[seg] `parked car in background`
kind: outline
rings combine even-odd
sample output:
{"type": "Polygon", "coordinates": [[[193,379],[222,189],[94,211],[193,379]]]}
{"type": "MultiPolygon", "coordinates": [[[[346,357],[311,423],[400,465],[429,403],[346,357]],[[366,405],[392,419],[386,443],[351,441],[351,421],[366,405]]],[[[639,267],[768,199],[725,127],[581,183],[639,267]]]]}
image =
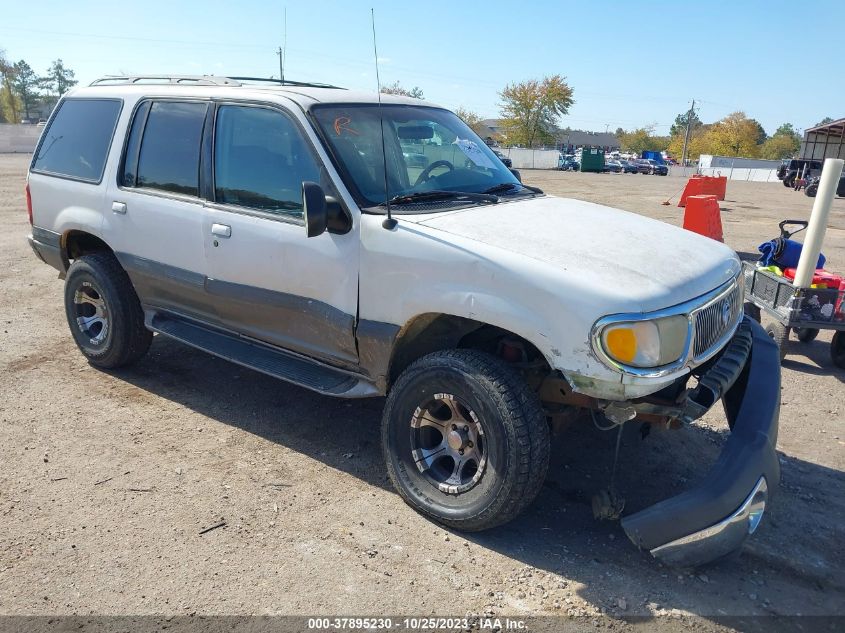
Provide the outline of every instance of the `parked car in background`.
{"type": "Polygon", "coordinates": [[[822,168],[822,162],[817,160],[791,159],[783,162],[776,172],[776,176],[782,181],[784,186],[789,187],[794,187],[796,178],[804,176],[806,172],[813,172],[818,173],[822,168]]]}
{"type": "Polygon", "coordinates": [[[642,174],[659,175],[664,176],[668,175],[668,166],[659,163],[653,159],[639,159],[637,162],[637,166],[638,172],[642,174]]]}
{"type": "Polygon", "coordinates": [[[417,152],[403,150],[403,156],[408,167],[424,168],[428,166],[429,162],[428,158],[424,154],[417,152]]]}
{"type": "Polygon", "coordinates": [[[610,160],[605,162],[605,171],[609,172],[618,173],[623,173],[623,166],[621,162],[617,160],[610,160]]]}
{"type": "Polygon", "coordinates": [[[512,167],[512,160],[496,149],[492,149],[493,153],[498,157],[505,166],[505,167],[510,168],[512,167]]]}
{"type": "Polygon", "coordinates": [[[638,168],[637,164],[633,161],[623,160],[619,162],[621,162],[623,170],[623,173],[632,173],[634,174],[638,173],[638,168]]]}
{"type": "Polygon", "coordinates": [[[580,169],[580,165],[574,156],[568,155],[560,155],[558,163],[558,169],[565,171],[577,171],[580,169]]]}

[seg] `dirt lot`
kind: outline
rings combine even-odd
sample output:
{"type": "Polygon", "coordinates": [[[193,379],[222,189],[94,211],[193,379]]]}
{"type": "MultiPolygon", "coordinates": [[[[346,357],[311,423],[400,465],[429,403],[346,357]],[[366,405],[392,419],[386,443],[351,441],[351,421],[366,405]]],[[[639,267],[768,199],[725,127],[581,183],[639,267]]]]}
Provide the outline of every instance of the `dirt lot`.
{"type": "MultiPolygon", "coordinates": [[[[757,533],[739,557],[694,573],[666,568],[633,547],[617,524],[593,521],[590,495],[607,484],[615,437],[585,424],[555,439],[551,476],[537,502],[518,521],[489,533],[467,535],[449,532],[412,512],[388,486],[377,441],[382,400],[346,401],[318,396],[156,336],[150,354],[134,368],[109,374],[92,368],[81,358],[68,334],[62,306],[62,282],[29,251],[23,191],[27,157],[2,154],[0,168],[0,395],[0,614],[466,614],[701,614],[697,628],[714,628],[717,616],[740,614],[845,614],[845,529],[841,520],[845,514],[845,373],[831,366],[826,334],[813,343],[795,347],[784,364],[780,448],[784,479],[757,533]],[[199,534],[223,520],[226,526],[199,534]]],[[[720,415],[712,411],[704,421],[685,431],[654,433],[642,441],[634,428],[623,443],[620,487],[632,511],[689,486],[714,461],[727,431],[720,415]]],[[[678,178],[525,171],[525,181],[554,193],[605,203],[679,224],[682,210],[660,204],[682,184],[678,178]]],[[[775,233],[779,218],[808,218],[811,200],[777,184],[730,183],[722,215],[728,244],[745,253],[775,233]]],[[[838,200],[826,247],[831,269],[845,270],[845,200],[838,200]]]]}

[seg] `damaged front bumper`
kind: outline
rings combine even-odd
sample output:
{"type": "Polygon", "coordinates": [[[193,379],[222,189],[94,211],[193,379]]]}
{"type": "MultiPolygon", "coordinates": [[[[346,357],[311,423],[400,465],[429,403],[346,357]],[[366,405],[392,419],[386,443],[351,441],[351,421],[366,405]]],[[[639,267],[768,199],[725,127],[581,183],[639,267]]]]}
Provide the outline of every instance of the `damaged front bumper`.
{"type": "Polygon", "coordinates": [[[708,407],[721,397],[732,432],[717,462],[697,487],[622,519],[622,527],[633,543],[669,565],[696,566],[718,559],[738,549],[759,524],[771,491],[777,487],[780,475],[776,446],[780,400],[780,362],[777,346],[756,321],[745,318],[725,353],[699,381],[698,407],[708,407]]]}

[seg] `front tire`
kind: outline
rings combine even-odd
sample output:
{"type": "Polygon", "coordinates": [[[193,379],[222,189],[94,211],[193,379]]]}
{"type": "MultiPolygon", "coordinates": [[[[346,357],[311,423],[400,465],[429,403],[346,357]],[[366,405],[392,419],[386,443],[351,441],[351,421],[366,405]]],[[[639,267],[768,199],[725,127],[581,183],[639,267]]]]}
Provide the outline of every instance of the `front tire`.
{"type": "Polygon", "coordinates": [[[549,431],[538,397],[514,370],[494,356],[472,350],[445,350],[422,357],[401,374],[389,395],[382,420],[382,446],[389,476],[401,497],[417,511],[449,527],[467,531],[478,531],[498,526],[511,520],[533,501],[545,480],[549,459],[549,431]]]}
{"type": "Polygon", "coordinates": [[[67,320],[75,342],[80,350],[92,365],[102,368],[110,369],[128,365],[142,357],[148,351],[153,335],[144,325],[144,318],[140,303],[128,276],[111,253],[103,252],[83,256],[75,260],[69,269],[66,277],[64,298],[67,320]]]}
{"type": "Polygon", "coordinates": [[[796,337],[800,342],[807,343],[811,342],[818,336],[819,330],[815,328],[796,328],[795,331],[796,337]]]}

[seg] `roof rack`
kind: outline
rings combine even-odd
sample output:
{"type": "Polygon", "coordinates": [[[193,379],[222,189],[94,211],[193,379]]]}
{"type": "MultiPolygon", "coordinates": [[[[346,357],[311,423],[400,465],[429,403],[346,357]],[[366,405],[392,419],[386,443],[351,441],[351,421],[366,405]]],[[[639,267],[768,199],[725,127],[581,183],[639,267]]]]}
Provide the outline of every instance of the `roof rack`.
{"type": "Polygon", "coordinates": [[[302,82],[285,79],[283,80],[272,78],[246,77],[239,76],[228,77],[228,79],[244,83],[270,83],[281,86],[308,87],[324,88],[345,90],[345,88],[325,83],[309,82],[302,82]]]}
{"type": "Polygon", "coordinates": [[[268,83],[279,86],[309,87],[339,89],[343,88],[329,84],[255,77],[226,77],[206,75],[128,75],[124,76],[107,76],[96,80],[89,85],[94,86],[125,85],[162,85],[160,84],[193,86],[202,85],[226,86],[235,87],[250,84],[268,83]]]}
{"type": "Polygon", "coordinates": [[[137,85],[150,84],[196,85],[240,86],[240,82],[232,80],[231,78],[223,77],[200,75],[129,75],[127,76],[107,76],[96,80],[90,84],[91,86],[102,85],[118,85],[133,84],[137,85]]]}

